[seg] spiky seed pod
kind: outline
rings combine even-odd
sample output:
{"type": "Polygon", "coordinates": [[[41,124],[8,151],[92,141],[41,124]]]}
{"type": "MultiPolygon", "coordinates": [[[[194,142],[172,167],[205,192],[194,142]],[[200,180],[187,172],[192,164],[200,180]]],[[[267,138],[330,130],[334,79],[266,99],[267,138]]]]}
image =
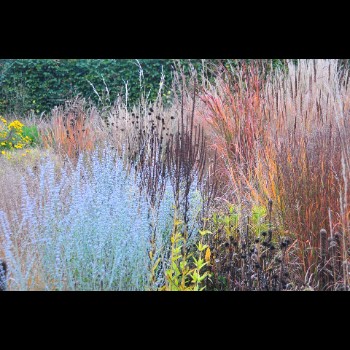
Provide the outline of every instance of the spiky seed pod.
{"type": "Polygon", "coordinates": [[[268,203],[268,207],[269,211],[272,211],[272,207],[273,203],[272,199],[269,199],[268,203]]]}
{"type": "Polygon", "coordinates": [[[336,279],[337,271],[336,261],[337,249],[337,243],[335,238],[333,237],[328,240],[329,244],[329,248],[328,249],[330,257],[330,261],[333,272],[333,276],[335,282],[336,279]]]}
{"type": "Polygon", "coordinates": [[[323,290],[327,282],[327,278],[325,268],[325,266],[327,258],[327,233],[325,229],[321,229],[320,232],[320,249],[321,263],[320,270],[321,268],[320,285],[320,289],[323,290]]]}
{"type": "Polygon", "coordinates": [[[327,254],[327,233],[325,229],[321,229],[320,232],[320,248],[321,258],[324,264],[325,260],[326,262],[327,254]]]}
{"type": "Polygon", "coordinates": [[[342,252],[342,244],[343,240],[342,237],[342,233],[338,232],[336,232],[334,236],[337,244],[336,257],[336,263],[338,271],[338,273],[341,273],[342,252]]]}
{"type": "Polygon", "coordinates": [[[270,228],[268,231],[268,242],[271,242],[272,238],[272,231],[270,228]]]}

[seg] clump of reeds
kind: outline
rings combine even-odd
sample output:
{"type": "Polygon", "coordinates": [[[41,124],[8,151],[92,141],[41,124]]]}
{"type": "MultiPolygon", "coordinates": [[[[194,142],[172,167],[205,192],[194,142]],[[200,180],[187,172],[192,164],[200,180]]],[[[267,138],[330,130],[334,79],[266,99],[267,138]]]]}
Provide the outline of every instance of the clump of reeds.
{"type": "Polygon", "coordinates": [[[97,111],[94,107],[88,107],[84,99],[79,98],[66,102],[65,106],[57,107],[51,112],[51,121],[41,128],[41,132],[44,146],[53,148],[58,152],[67,155],[72,158],[77,158],[82,151],[90,151],[94,149],[97,141],[98,125],[100,120],[97,111]]]}

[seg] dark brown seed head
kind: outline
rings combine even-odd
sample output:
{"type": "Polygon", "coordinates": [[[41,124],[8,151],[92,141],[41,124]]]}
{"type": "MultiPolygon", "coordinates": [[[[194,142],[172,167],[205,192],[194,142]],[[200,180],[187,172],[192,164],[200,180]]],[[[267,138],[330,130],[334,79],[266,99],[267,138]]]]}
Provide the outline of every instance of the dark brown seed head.
{"type": "Polygon", "coordinates": [[[270,228],[268,231],[268,241],[270,242],[272,239],[272,231],[270,228]]]}
{"type": "Polygon", "coordinates": [[[269,210],[273,209],[272,208],[272,206],[273,202],[272,199],[269,199],[268,204],[269,210]]]}

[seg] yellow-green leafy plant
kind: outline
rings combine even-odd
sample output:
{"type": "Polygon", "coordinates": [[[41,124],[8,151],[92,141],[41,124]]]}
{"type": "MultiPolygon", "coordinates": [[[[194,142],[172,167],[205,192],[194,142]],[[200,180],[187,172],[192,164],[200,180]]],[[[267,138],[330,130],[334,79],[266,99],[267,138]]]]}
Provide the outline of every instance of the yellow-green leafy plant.
{"type": "Polygon", "coordinates": [[[206,278],[210,275],[209,271],[205,271],[204,274],[201,270],[207,265],[210,264],[211,251],[208,245],[203,243],[204,237],[208,234],[212,233],[208,230],[199,231],[201,238],[197,246],[198,252],[198,258],[193,257],[194,265],[195,266],[191,274],[193,289],[195,291],[202,291],[207,286],[203,285],[206,278]],[[203,255],[204,252],[204,257],[203,255]]]}
{"type": "Polygon", "coordinates": [[[257,205],[254,205],[252,209],[251,216],[251,227],[253,232],[258,236],[261,232],[269,230],[268,229],[268,225],[266,221],[267,215],[267,211],[266,207],[257,205]]]}
{"type": "MultiPolygon", "coordinates": [[[[20,121],[16,120],[9,123],[6,119],[0,116],[0,150],[1,154],[9,158],[11,157],[10,153],[11,151],[19,149],[19,150],[27,148],[30,145],[31,141],[30,137],[24,135],[23,130],[24,125],[20,121]]],[[[28,149],[21,154],[24,156],[28,153],[28,149]]]]}
{"type": "Polygon", "coordinates": [[[199,231],[201,236],[200,240],[195,246],[198,251],[188,253],[187,248],[187,232],[182,233],[183,226],[183,221],[179,220],[175,214],[174,220],[173,231],[171,235],[171,241],[170,264],[169,268],[165,272],[165,285],[159,289],[162,291],[201,291],[205,288],[204,281],[209,274],[209,271],[202,272],[203,268],[210,263],[210,251],[209,246],[203,243],[204,236],[210,232],[208,231],[199,231]]]}

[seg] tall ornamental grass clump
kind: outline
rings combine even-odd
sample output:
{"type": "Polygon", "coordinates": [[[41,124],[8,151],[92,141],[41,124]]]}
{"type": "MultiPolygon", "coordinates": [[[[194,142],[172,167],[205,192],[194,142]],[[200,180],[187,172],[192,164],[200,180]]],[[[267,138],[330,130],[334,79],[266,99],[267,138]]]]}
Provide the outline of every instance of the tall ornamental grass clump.
{"type": "MultiPolygon", "coordinates": [[[[8,286],[9,290],[140,290],[155,289],[164,284],[163,270],[167,264],[170,246],[170,237],[173,223],[174,197],[171,184],[167,184],[164,192],[156,207],[152,206],[147,196],[139,185],[139,177],[134,170],[126,171],[121,160],[110,149],[89,154],[82,154],[75,166],[68,162],[59,172],[49,158],[43,159],[35,171],[28,169],[29,178],[36,178],[36,186],[28,186],[26,178],[22,178],[22,210],[13,212],[10,216],[0,211],[0,234],[4,237],[3,246],[9,272],[8,286]],[[159,262],[155,271],[150,272],[159,258],[159,262]]],[[[194,187],[191,190],[190,224],[188,229],[197,232],[196,217],[201,207],[201,197],[194,187]]]]}
{"type": "MultiPolygon", "coordinates": [[[[201,122],[211,145],[218,153],[219,166],[231,190],[221,194],[233,202],[256,203],[263,205],[271,198],[274,203],[274,213],[280,226],[288,230],[296,242],[295,247],[300,266],[299,278],[306,284],[311,284],[317,289],[317,279],[321,258],[318,252],[320,244],[320,230],[327,227],[327,238],[333,239],[333,232],[346,229],[341,221],[341,210],[348,213],[348,207],[341,205],[339,192],[343,193],[342,203],[348,203],[343,172],[346,156],[346,146],[349,142],[349,134],[343,130],[349,130],[349,69],[341,66],[338,60],[300,60],[296,62],[288,60],[284,70],[275,69],[265,76],[262,71],[253,67],[234,69],[218,72],[215,82],[202,90],[200,96],[202,104],[197,110],[197,117],[201,122]]],[[[347,258],[344,252],[343,256],[344,264],[347,258]]]]}

